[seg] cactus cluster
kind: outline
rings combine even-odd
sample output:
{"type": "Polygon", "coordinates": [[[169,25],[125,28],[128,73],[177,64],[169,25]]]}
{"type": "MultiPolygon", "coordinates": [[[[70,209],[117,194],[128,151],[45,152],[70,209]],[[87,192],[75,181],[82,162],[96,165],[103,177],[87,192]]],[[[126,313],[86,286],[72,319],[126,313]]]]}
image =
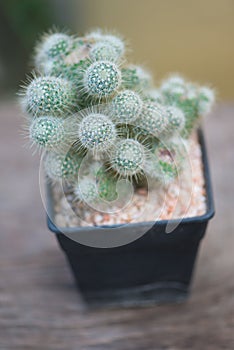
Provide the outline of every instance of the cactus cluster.
{"type": "Polygon", "coordinates": [[[214,102],[214,91],[208,87],[193,84],[178,75],[172,75],[158,86],[154,85],[152,76],[145,68],[128,63],[126,59],[126,46],[121,37],[97,30],[88,33],[82,37],[56,32],[44,35],[37,45],[35,51],[35,70],[30,82],[22,91],[21,101],[28,118],[30,140],[45,152],[44,162],[45,170],[49,178],[54,181],[65,180],[72,184],[75,197],[79,200],[90,203],[99,199],[112,202],[116,197],[116,184],[119,178],[127,178],[134,184],[141,182],[141,175],[145,174],[163,184],[175,178],[182,167],[184,157],[180,146],[184,139],[188,139],[198,123],[201,116],[209,113],[214,102]],[[79,175],[82,163],[87,155],[91,156],[89,163],[99,163],[98,171],[87,170],[86,175],[79,175]]]}

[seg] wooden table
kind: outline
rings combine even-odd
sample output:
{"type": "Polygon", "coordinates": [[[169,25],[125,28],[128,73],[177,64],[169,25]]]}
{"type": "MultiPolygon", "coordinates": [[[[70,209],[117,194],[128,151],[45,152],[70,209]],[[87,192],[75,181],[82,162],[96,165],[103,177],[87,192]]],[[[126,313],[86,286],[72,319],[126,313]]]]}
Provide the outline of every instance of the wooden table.
{"type": "Polygon", "coordinates": [[[210,222],[208,233],[202,245],[194,279],[192,294],[188,302],[181,305],[167,305],[136,309],[125,309],[90,311],[85,310],[76,289],[68,266],[62,253],[58,248],[52,233],[47,230],[44,211],[39,193],[38,178],[38,156],[31,157],[31,150],[21,147],[24,143],[19,130],[22,123],[21,113],[13,101],[1,102],[0,117],[1,121],[0,140],[1,167],[0,238],[0,350],[25,350],[29,349],[38,350],[92,350],[131,350],[207,350],[234,349],[234,203],[233,198],[234,158],[233,154],[234,138],[234,104],[219,105],[214,112],[205,122],[205,131],[210,157],[216,206],[216,218],[210,222]]]}

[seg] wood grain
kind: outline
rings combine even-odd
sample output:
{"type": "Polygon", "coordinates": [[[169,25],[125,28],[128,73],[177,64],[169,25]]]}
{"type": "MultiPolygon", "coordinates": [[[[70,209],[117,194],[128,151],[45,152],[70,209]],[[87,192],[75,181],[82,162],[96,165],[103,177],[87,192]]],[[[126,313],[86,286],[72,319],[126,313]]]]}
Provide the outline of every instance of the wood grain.
{"type": "Polygon", "coordinates": [[[205,130],[210,158],[217,213],[215,219],[211,221],[207,235],[202,244],[194,280],[191,297],[188,302],[180,305],[166,305],[135,309],[96,310],[89,311],[85,309],[80,296],[75,287],[68,265],[53,236],[46,228],[44,210],[40,198],[38,182],[38,157],[31,157],[31,151],[22,147],[24,141],[18,130],[22,123],[21,114],[13,101],[1,102],[0,116],[1,120],[0,141],[1,166],[0,237],[0,350],[43,350],[106,350],[190,350],[207,350],[234,349],[234,220],[233,181],[234,159],[233,154],[234,104],[219,105],[214,112],[205,122],[205,130]]]}

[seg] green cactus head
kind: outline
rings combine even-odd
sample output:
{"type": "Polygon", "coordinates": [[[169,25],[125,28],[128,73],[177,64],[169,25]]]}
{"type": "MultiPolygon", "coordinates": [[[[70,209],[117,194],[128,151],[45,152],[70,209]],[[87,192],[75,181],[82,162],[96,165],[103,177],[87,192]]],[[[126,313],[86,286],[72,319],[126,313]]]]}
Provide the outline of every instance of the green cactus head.
{"type": "Polygon", "coordinates": [[[197,88],[194,84],[188,83],[183,79],[177,76],[173,76],[168,79],[164,81],[160,89],[164,98],[165,104],[169,106],[175,106],[182,110],[184,114],[185,118],[185,124],[183,129],[181,133],[184,137],[188,138],[193,130],[197,125],[199,117],[198,106],[198,99],[197,88]]]}
{"type": "Polygon", "coordinates": [[[119,56],[119,57],[123,55],[125,50],[125,44],[123,40],[119,37],[114,35],[109,34],[105,34],[101,40],[102,41],[108,43],[114,48],[119,56]]]}
{"type": "Polygon", "coordinates": [[[198,113],[201,115],[205,115],[209,113],[210,113],[211,110],[215,100],[215,95],[214,90],[213,90],[205,86],[198,89],[198,113]]]}
{"type": "Polygon", "coordinates": [[[163,104],[163,97],[159,90],[154,88],[151,89],[147,90],[146,90],[142,92],[141,93],[142,96],[144,101],[147,102],[152,102],[156,103],[163,104]]]}
{"type": "Polygon", "coordinates": [[[128,66],[123,68],[122,71],[122,84],[125,89],[132,89],[140,91],[143,91],[152,87],[152,77],[150,73],[147,70],[140,66],[134,65],[130,65],[128,66]]]}
{"type": "Polygon", "coordinates": [[[120,175],[127,177],[131,177],[138,174],[142,172],[143,166],[145,159],[145,152],[144,148],[138,141],[131,139],[123,139],[116,143],[116,145],[111,155],[110,162],[113,169],[120,175]]]}
{"type": "Polygon", "coordinates": [[[35,55],[34,60],[36,69],[37,69],[41,72],[47,71],[47,66],[55,60],[63,57],[70,53],[74,45],[74,41],[72,37],[64,33],[56,32],[54,33],[44,34],[42,38],[37,45],[35,49],[35,55]]]}
{"type": "Polygon", "coordinates": [[[119,52],[117,51],[115,47],[114,47],[108,42],[104,42],[100,41],[93,45],[91,49],[89,55],[92,61],[106,61],[117,62],[120,58],[119,52]]]}
{"type": "Polygon", "coordinates": [[[44,160],[44,165],[45,171],[48,177],[53,181],[64,180],[71,181],[75,181],[78,175],[78,171],[80,167],[83,158],[80,154],[70,152],[65,155],[63,154],[57,154],[53,152],[48,152],[45,157],[44,160]]]}
{"type": "Polygon", "coordinates": [[[180,76],[176,74],[174,74],[169,77],[162,82],[160,89],[163,94],[167,96],[167,95],[171,96],[175,95],[179,95],[180,96],[185,94],[186,90],[186,83],[183,77],[180,76]]]}
{"type": "Polygon", "coordinates": [[[87,63],[91,63],[89,55],[90,53],[91,46],[89,42],[83,38],[72,38],[72,44],[70,49],[65,54],[58,55],[53,58],[38,57],[38,63],[36,66],[37,70],[45,75],[49,75],[53,76],[62,77],[77,83],[77,80],[80,80],[82,77],[80,73],[79,76],[77,70],[81,70],[81,67],[84,71],[84,67],[87,63]]]}
{"type": "Polygon", "coordinates": [[[110,34],[106,34],[102,32],[104,31],[99,30],[95,30],[85,35],[85,38],[94,42],[95,43],[100,43],[109,44],[113,49],[114,47],[115,51],[119,57],[123,55],[125,50],[125,44],[123,40],[118,36],[110,34]]]}
{"type": "Polygon", "coordinates": [[[184,128],[185,124],[185,116],[182,110],[174,106],[167,106],[165,109],[167,120],[167,125],[165,130],[164,133],[165,134],[169,136],[174,135],[172,134],[178,133],[184,128]]]}
{"type": "Polygon", "coordinates": [[[90,96],[97,99],[105,98],[111,96],[117,92],[120,86],[121,82],[121,73],[117,66],[114,62],[108,61],[98,61],[91,64],[87,69],[84,74],[83,85],[86,93],[90,96]]]}
{"type": "Polygon", "coordinates": [[[116,129],[114,124],[109,117],[103,114],[99,113],[91,113],[84,117],[81,121],[78,127],[78,134],[79,140],[82,146],[87,149],[94,152],[94,153],[99,152],[105,152],[112,146],[116,139],[116,129]]]}
{"type": "Polygon", "coordinates": [[[95,43],[99,41],[103,38],[103,31],[99,28],[92,30],[86,33],[84,37],[86,37],[84,38],[92,43],[95,43]]]}
{"type": "Polygon", "coordinates": [[[166,129],[168,121],[167,120],[167,115],[164,108],[160,105],[152,102],[148,103],[144,103],[143,108],[140,116],[137,120],[137,126],[140,130],[139,132],[143,135],[147,136],[148,135],[159,137],[163,132],[166,129]]]}
{"type": "Polygon", "coordinates": [[[59,56],[63,56],[69,53],[73,45],[73,38],[68,35],[64,33],[55,33],[45,37],[41,48],[47,56],[49,58],[54,58],[59,56]]]}
{"type": "Polygon", "coordinates": [[[57,116],[57,117],[66,115],[74,109],[76,98],[76,94],[74,88],[70,82],[62,78],[49,76],[44,77],[40,77],[33,79],[26,89],[25,95],[23,98],[22,103],[24,107],[28,112],[34,116],[41,116],[46,115],[57,116]]]}
{"type": "Polygon", "coordinates": [[[114,120],[118,123],[132,123],[140,114],[142,110],[143,104],[143,103],[139,95],[135,92],[131,90],[124,90],[120,92],[113,98],[111,106],[111,111],[113,115],[114,120]]]}
{"type": "Polygon", "coordinates": [[[77,199],[81,201],[90,205],[94,204],[94,203],[98,198],[98,191],[96,183],[94,179],[90,178],[87,177],[78,181],[78,182],[74,187],[74,193],[77,199]]]}
{"type": "Polygon", "coordinates": [[[163,97],[166,105],[170,105],[168,106],[174,105],[178,106],[178,104],[183,102],[186,98],[187,101],[187,95],[188,89],[186,81],[181,77],[177,75],[172,75],[167,79],[163,81],[161,85],[159,90],[163,97]]]}
{"type": "Polygon", "coordinates": [[[30,126],[30,138],[32,142],[39,146],[48,150],[55,150],[60,147],[61,143],[65,142],[65,134],[64,121],[58,118],[46,116],[35,118],[32,122],[30,126]]]}

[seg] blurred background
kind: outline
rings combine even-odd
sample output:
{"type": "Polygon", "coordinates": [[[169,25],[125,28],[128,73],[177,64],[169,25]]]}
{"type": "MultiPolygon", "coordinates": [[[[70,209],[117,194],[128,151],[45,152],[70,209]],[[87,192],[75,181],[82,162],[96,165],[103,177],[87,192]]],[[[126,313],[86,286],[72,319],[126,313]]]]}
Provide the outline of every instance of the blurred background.
{"type": "Polygon", "coordinates": [[[234,31],[234,0],[198,0],[194,1],[180,0],[79,0],[5,0],[0,3],[0,91],[5,92],[10,89],[16,89],[20,80],[24,79],[25,73],[30,71],[30,59],[35,42],[42,32],[46,31],[54,25],[62,29],[70,29],[73,34],[77,32],[81,34],[91,28],[100,27],[117,31],[127,39],[132,50],[130,57],[134,63],[145,64],[153,73],[156,81],[161,79],[170,72],[180,72],[190,79],[204,83],[208,82],[217,88],[220,99],[228,100],[233,99],[234,95],[233,83],[234,79],[234,47],[233,43],[234,31]]]}

